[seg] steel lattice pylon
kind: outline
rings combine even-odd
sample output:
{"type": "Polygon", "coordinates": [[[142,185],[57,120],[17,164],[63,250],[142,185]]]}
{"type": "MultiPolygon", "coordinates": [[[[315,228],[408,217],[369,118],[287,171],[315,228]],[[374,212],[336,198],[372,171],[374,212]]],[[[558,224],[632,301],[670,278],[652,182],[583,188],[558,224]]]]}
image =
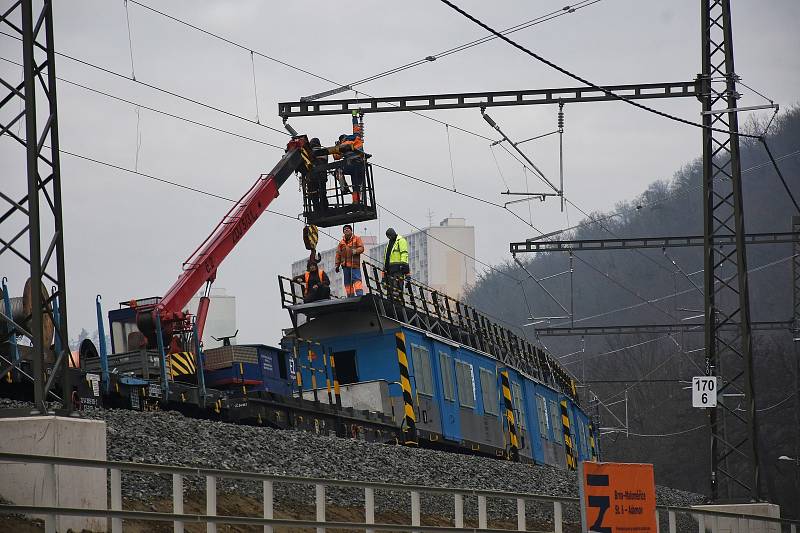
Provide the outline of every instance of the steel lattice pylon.
{"type": "Polygon", "coordinates": [[[719,376],[718,384],[719,407],[709,410],[711,438],[711,494],[713,499],[740,499],[759,500],[759,478],[747,270],[737,111],[736,77],[733,58],[730,0],[702,0],[702,50],[701,98],[703,114],[703,170],[704,226],[705,338],[707,374],[719,376]],[[726,246],[716,243],[714,238],[721,235],[735,235],[735,243],[726,246]]]}
{"type": "MultiPolygon", "coordinates": [[[[58,133],[55,61],[53,37],[52,0],[45,0],[40,9],[35,9],[32,0],[16,0],[0,12],[0,23],[20,41],[23,66],[23,81],[0,79],[0,83],[7,92],[0,100],[0,136],[7,136],[22,146],[26,157],[26,173],[27,195],[18,199],[0,193],[1,200],[11,207],[0,213],[0,256],[5,261],[15,257],[30,267],[31,309],[27,316],[15,321],[3,313],[0,318],[7,326],[1,342],[6,340],[9,331],[29,337],[32,345],[28,353],[32,363],[32,380],[34,384],[35,413],[46,413],[45,400],[57,398],[52,389],[56,379],[61,379],[64,407],[68,414],[71,410],[69,374],[66,370],[70,353],[68,341],[61,186],[58,133]],[[52,319],[54,326],[54,351],[50,350],[49,341],[44,335],[43,324],[52,319]],[[48,374],[45,367],[50,358],[54,358],[53,371],[48,374]],[[44,284],[52,287],[51,291],[43,290],[44,284]]],[[[10,368],[9,361],[0,359],[3,376],[10,368]]]]}

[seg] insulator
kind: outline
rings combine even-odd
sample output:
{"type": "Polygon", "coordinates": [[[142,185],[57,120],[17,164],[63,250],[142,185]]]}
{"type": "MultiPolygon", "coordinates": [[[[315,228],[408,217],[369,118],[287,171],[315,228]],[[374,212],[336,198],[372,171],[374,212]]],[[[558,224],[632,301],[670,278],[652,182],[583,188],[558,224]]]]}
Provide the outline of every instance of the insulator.
{"type": "Polygon", "coordinates": [[[558,127],[559,131],[563,131],[564,127],[564,119],[563,104],[559,104],[558,121],[558,127]]]}

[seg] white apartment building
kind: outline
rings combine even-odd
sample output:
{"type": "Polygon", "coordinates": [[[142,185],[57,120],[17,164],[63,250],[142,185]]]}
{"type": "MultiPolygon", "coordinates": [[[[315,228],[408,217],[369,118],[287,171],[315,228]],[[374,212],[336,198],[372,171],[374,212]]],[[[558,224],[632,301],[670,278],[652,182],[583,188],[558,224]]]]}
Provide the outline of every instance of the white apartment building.
{"type": "MultiPolygon", "coordinates": [[[[475,254],[475,228],[467,225],[464,218],[449,218],[445,219],[438,225],[405,236],[409,245],[409,264],[412,277],[417,281],[457,299],[462,297],[467,287],[475,282],[475,262],[472,258],[475,254]]],[[[321,263],[331,280],[331,293],[336,296],[345,296],[342,273],[334,273],[336,247],[321,252],[321,263]]],[[[383,264],[387,243],[378,244],[375,236],[362,236],[365,248],[364,260],[376,263],[380,268],[383,264]]],[[[292,277],[305,272],[307,257],[292,263],[292,277]]]]}

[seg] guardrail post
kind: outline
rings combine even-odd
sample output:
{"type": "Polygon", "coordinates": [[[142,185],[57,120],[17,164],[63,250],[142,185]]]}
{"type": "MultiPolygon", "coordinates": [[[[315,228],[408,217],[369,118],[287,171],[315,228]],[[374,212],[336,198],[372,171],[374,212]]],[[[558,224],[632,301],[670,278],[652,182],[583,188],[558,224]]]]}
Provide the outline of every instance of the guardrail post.
{"type": "MultiPolygon", "coordinates": [[[[325,486],[321,484],[315,484],[315,495],[316,517],[316,522],[325,522],[326,518],[325,499],[325,486]]],[[[316,533],[325,533],[325,527],[316,527],[316,533]]]]}
{"type": "Polygon", "coordinates": [[[464,528],[463,498],[463,494],[454,494],[454,524],[456,528],[464,528]]]}
{"type": "MultiPolygon", "coordinates": [[[[121,475],[121,470],[117,468],[110,468],[111,489],[111,493],[110,497],[112,510],[122,510],[121,475]]],[[[111,523],[112,533],[122,533],[122,519],[118,518],[112,518],[111,523]]]]}
{"type": "Polygon", "coordinates": [[[553,517],[554,525],[554,533],[563,533],[562,512],[562,506],[561,502],[555,501],[553,505],[554,505],[554,519],[553,517]]]}
{"type": "MultiPolygon", "coordinates": [[[[209,516],[217,516],[217,480],[215,476],[207,475],[206,478],[206,514],[209,516]]],[[[214,522],[207,522],[207,533],[217,533],[217,524],[214,522]]]]}
{"type": "Polygon", "coordinates": [[[670,510],[668,513],[669,533],[677,533],[676,518],[676,514],[675,512],[670,510]]]}
{"type": "Polygon", "coordinates": [[[695,514],[694,516],[697,521],[698,525],[698,533],[706,533],[705,528],[705,516],[702,514],[695,514]]]}
{"type": "Polygon", "coordinates": [[[420,493],[417,491],[411,491],[411,526],[421,526],[421,510],[420,493]]]}
{"type": "Polygon", "coordinates": [[[478,515],[479,523],[478,525],[479,529],[487,529],[487,505],[486,496],[478,495],[478,515]]]}
{"type": "MultiPolygon", "coordinates": [[[[274,488],[272,480],[263,480],[263,517],[266,519],[274,519],[274,488]]],[[[265,524],[263,529],[264,533],[273,533],[273,526],[270,524],[265,524]]]]}
{"type": "MultiPolygon", "coordinates": [[[[57,466],[54,464],[43,464],[44,475],[43,476],[43,502],[47,505],[53,507],[58,507],[58,501],[56,483],[56,472],[57,466]]],[[[45,533],[56,533],[56,528],[57,516],[53,514],[46,514],[44,520],[45,533]]]]}
{"type": "Polygon", "coordinates": [[[526,502],[524,498],[517,498],[517,531],[526,531],[526,502]]]}
{"type": "MultiPolygon", "coordinates": [[[[174,473],[172,475],[173,514],[183,514],[184,512],[183,475],[182,474],[174,473]]],[[[173,529],[174,533],[184,533],[184,522],[179,520],[173,520],[173,529]]]]}
{"type": "Polygon", "coordinates": [[[660,533],[660,518],[659,511],[656,507],[655,513],[655,517],[656,533],[660,533]]]}
{"type": "MultiPolygon", "coordinates": [[[[375,524],[375,500],[374,489],[370,487],[365,487],[365,524],[375,524]]],[[[367,528],[365,533],[375,533],[375,529],[367,528]]]]}

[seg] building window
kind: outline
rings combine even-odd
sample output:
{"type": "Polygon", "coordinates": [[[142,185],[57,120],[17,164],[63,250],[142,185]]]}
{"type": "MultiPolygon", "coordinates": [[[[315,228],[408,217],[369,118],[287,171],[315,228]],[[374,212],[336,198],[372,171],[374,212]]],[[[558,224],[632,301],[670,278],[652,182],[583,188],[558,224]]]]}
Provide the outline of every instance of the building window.
{"type": "Polygon", "coordinates": [[[456,381],[458,389],[458,396],[461,407],[475,408],[475,393],[473,371],[471,364],[461,361],[455,360],[456,377],[456,381]]]}
{"type": "Polygon", "coordinates": [[[552,424],[553,433],[555,442],[559,443],[559,444],[563,443],[563,428],[561,422],[561,417],[560,410],[556,402],[550,400],[550,412],[552,424]]]}
{"type": "Polygon", "coordinates": [[[546,401],[544,397],[538,394],[536,395],[537,405],[537,411],[540,433],[541,437],[545,438],[549,438],[549,434],[548,430],[549,426],[549,418],[548,414],[546,401]]]}
{"type": "Polygon", "coordinates": [[[439,363],[441,371],[443,390],[444,398],[449,401],[455,401],[455,390],[453,376],[453,370],[450,358],[445,352],[439,352],[439,363]]]}
{"type": "Polygon", "coordinates": [[[497,415],[499,411],[496,374],[489,370],[482,368],[480,370],[480,378],[483,404],[484,406],[484,410],[486,414],[497,415]]]}
{"type": "Polygon", "coordinates": [[[417,393],[432,396],[433,394],[433,384],[430,357],[428,349],[422,346],[412,344],[411,347],[414,375],[417,393]]]}
{"type": "Polygon", "coordinates": [[[512,394],[512,403],[514,410],[516,426],[523,430],[526,428],[526,414],[525,412],[521,386],[515,382],[511,382],[512,394]]]}

